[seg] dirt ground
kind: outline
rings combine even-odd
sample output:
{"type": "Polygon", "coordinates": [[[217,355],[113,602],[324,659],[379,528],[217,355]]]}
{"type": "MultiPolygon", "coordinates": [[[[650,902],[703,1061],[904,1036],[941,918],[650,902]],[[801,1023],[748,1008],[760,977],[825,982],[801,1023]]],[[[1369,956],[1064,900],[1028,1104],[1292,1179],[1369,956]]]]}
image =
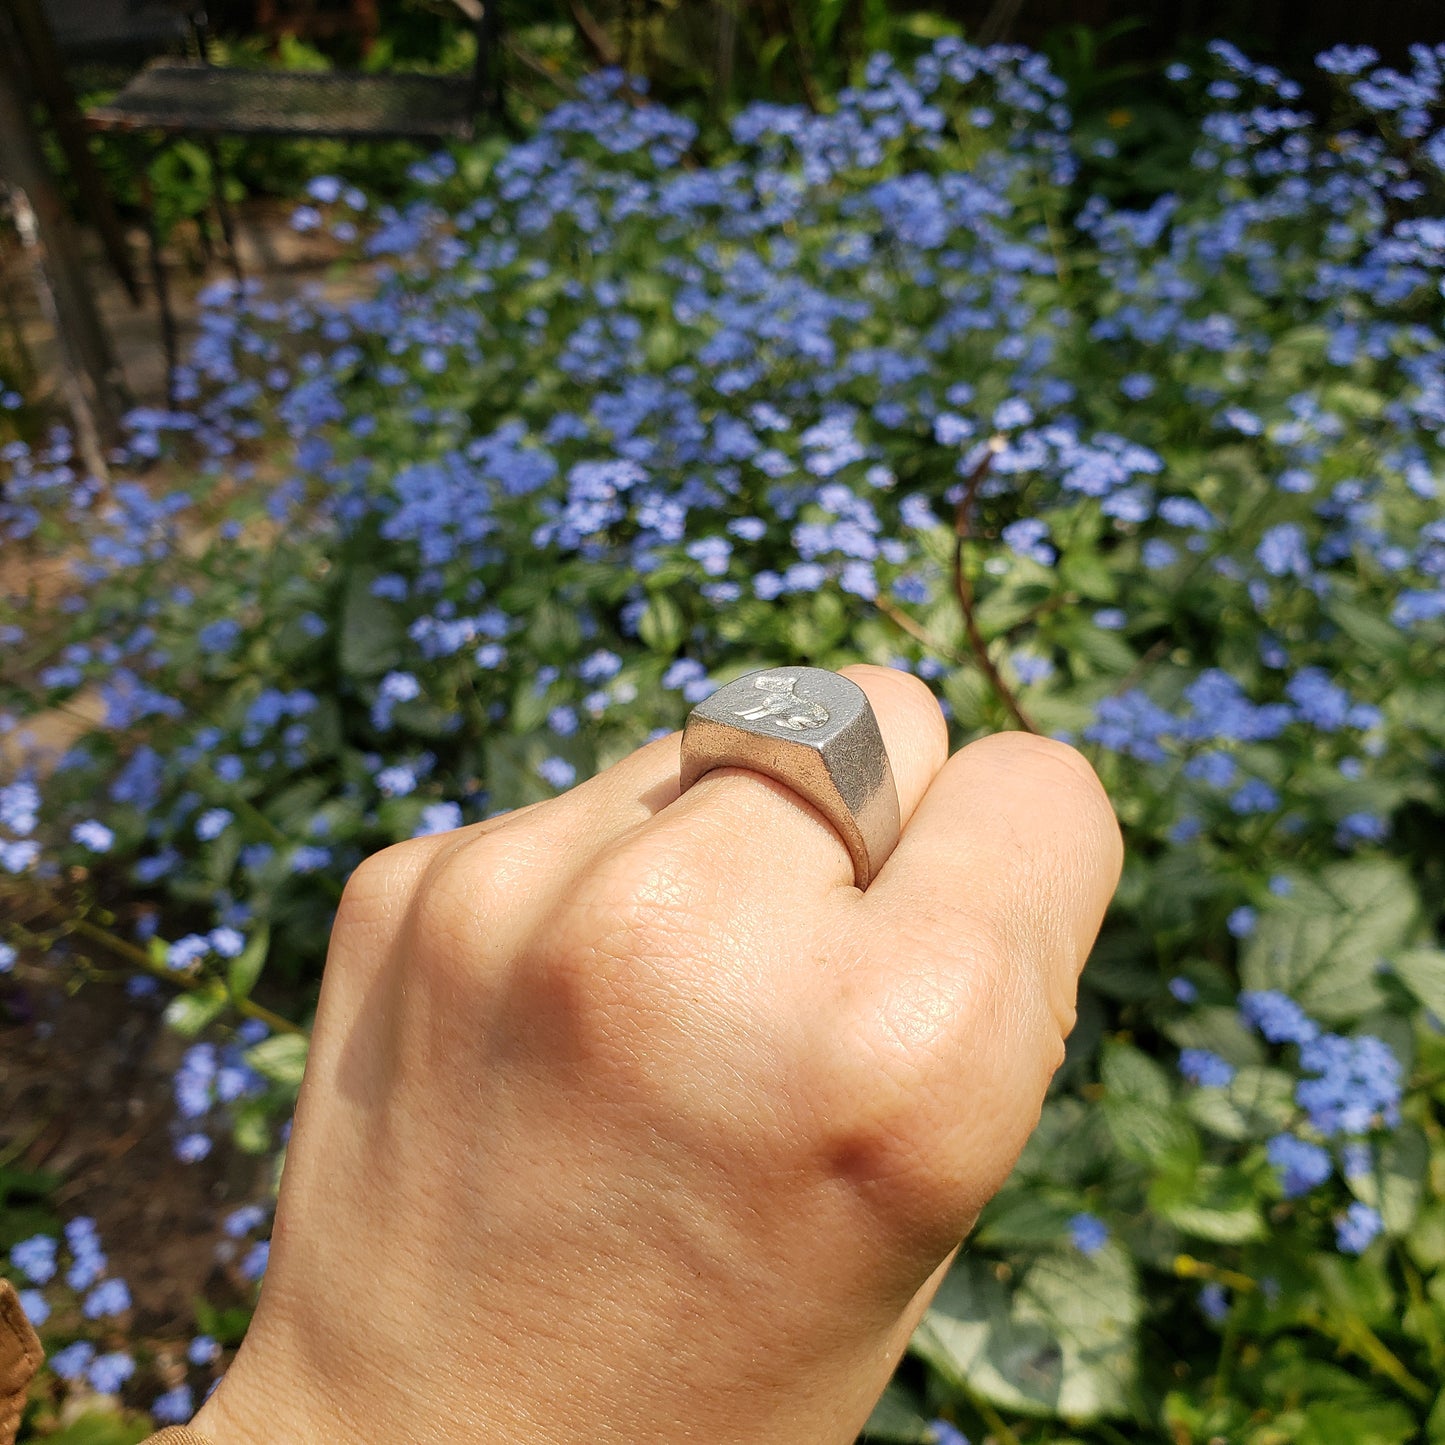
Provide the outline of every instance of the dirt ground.
{"type": "Polygon", "coordinates": [[[237,1286],[217,1252],[225,1239],[221,1223],[232,1209],[266,1197],[270,1164],[220,1141],[207,1159],[190,1166],[175,1160],[172,1145],[172,1075],[187,1044],[160,1022],[164,998],[133,1002],[118,983],[89,983],[73,994],[65,986],[72,973],[64,961],[21,963],[14,974],[0,979],[0,1158],[13,1168],[57,1175],[60,1182],[44,1196],[44,1207],[62,1218],[93,1215],[112,1270],[127,1281],[135,1303],[134,1334],[171,1338],[193,1329],[194,1301],[199,1295],[229,1303],[237,1286]]]}
{"type": "MultiPolygon", "coordinates": [[[[202,1163],[184,1165],[174,1158],[172,1077],[187,1043],[160,1022],[165,997],[132,1001],[119,983],[88,983],[76,990],[74,969],[63,959],[22,958],[13,973],[0,976],[0,1169],[37,1171],[58,1180],[43,1196],[42,1207],[62,1220],[93,1215],[113,1273],[127,1280],[133,1299],[132,1338],[177,1339],[193,1333],[197,1297],[225,1306],[242,1298],[239,1279],[227,1263],[237,1248],[223,1236],[223,1220],[235,1207],[266,1200],[271,1161],[244,1155],[222,1139],[202,1163]]],[[[335,277],[336,246],[291,232],[286,222],[290,207],[270,206],[241,217],[239,231],[242,266],[280,295],[312,282],[354,291],[359,276],[335,277]]],[[[134,307],[102,263],[94,239],[85,239],[99,306],[113,339],[131,393],[137,404],[164,404],[164,369],[154,306],[134,307]]],[[[12,338],[18,331],[37,381],[36,394],[58,398],[59,347],[31,290],[32,279],[11,250],[0,273],[0,294],[12,338]]],[[[83,693],[63,709],[27,720],[27,730],[52,757],[95,722],[97,710],[83,693]]],[[[174,254],[168,267],[185,350],[194,328],[196,294],[207,281],[230,273],[218,265],[203,275],[174,254]]],[[[0,585],[7,591],[53,588],[54,576],[15,576],[24,560],[11,554],[0,568],[0,585]]],[[[18,761],[13,740],[0,750],[0,782],[18,761]]],[[[0,1177],[0,1221],[8,1207],[0,1177]]],[[[0,938],[7,906],[0,897],[0,938]]]]}

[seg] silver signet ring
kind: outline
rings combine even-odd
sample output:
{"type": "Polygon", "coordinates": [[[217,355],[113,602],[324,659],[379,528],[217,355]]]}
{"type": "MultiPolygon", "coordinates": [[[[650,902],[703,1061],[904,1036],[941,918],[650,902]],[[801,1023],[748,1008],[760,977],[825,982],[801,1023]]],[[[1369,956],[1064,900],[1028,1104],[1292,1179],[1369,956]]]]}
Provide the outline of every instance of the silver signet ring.
{"type": "Polygon", "coordinates": [[[775,779],[812,805],[828,820],[846,844],[854,865],[856,887],[865,890],[894,849],[901,833],[896,785],[877,721],[865,692],[852,681],[825,669],[791,666],[752,672],[720,688],[690,712],[682,735],[680,786],[685,791],[710,770],[741,767],[775,779]]]}

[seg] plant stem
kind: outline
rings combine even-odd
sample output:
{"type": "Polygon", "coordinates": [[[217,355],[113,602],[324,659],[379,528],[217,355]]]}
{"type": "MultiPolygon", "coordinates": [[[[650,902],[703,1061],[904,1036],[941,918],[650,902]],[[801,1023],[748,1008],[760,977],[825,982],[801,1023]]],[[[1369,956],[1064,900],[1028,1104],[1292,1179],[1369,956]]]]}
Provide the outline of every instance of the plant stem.
{"type": "Polygon", "coordinates": [[[1437,1376],[1445,1377],[1445,1338],[1432,1307],[1425,1294],[1421,1276],[1401,1243],[1396,1241],[1395,1249],[1419,1327],[1430,1355],[1432,1366],[1437,1376]]]}
{"type": "MultiPolygon", "coordinates": [[[[70,920],[69,929],[110,950],[151,975],[162,978],[173,986],[189,992],[198,991],[202,985],[200,980],[175,974],[158,966],[149,953],[126,940],[84,918],[70,920]]],[[[248,998],[244,999],[231,998],[232,1005],[243,1015],[264,1023],[275,1032],[298,1034],[305,1032],[300,1026],[248,998]]]]}
{"type": "Polygon", "coordinates": [[[884,598],[877,598],[874,604],[880,612],[899,628],[923,644],[932,654],[946,658],[956,664],[964,661],[953,648],[947,646],[935,638],[911,616],[884,598]]]}
{"type": "Polygon", "coordinates": [[[1336,1321],[1320,1312],[1303,1316],[1304,1323],[1335,1342],[1341,1350],[1354,1355],[1368,1364],[1378,1373],[1391,1380],[1404,1393],[1419,1405],[1428,1405],[1435,1399],[1435,1390],[1411,1374],[1403,1363],[1363,1321],[1352,1317],[1336,1321]]]}
{"type": "Polygon", "coordinates": [[[990,469],[994,455],[1003,447],[1002,439],[997,436],[991,439],[983,456],[967,477],[955,514],[955,538],[953,554],[953,583],[973,658],[997,696],[1021,729],[1036,734],[1040,731],[1022,708],[1017,698],[1002,677],[990,656],[976,617],[974,593],[964,566],[964,548],[971,535],[971,514],[979,487],[990,469]]]}

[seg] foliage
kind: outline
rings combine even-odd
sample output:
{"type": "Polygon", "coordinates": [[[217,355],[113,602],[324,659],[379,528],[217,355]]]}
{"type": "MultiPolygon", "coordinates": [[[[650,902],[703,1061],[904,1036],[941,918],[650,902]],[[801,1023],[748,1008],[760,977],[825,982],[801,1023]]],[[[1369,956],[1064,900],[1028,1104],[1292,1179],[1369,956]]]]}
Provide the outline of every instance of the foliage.
{"type": "MultiPolygon", "coordinates": [[[[45,709],[92,706],[100,717],[49,773],[22,769],[0,795],[0,869],[32,920],[12,944],[135,965],[135,989],[171,989],[170,1020],[198,1038],[177,1078],[177,1152],[199,1158],[219,1131],[273,1150],[304,1059],[304,1039],[260,1002],[315,981],[342,879],[375,848],[550,796],[667,728],[721,680],[780,658],[830,666],[862,657],[911,669],[937,687],[958,741],[1019,724],[1076,740],[1098,764],[1129,835],[1128,871],[1083,986],[1079,1023],[1034,1140],[942,1289],[875,1424],[874,1439],[911,1441],[987,1431],[997,1441],[1401,1442],[1445,1438],[1433,1384],[1445,1369],[1445,954],[1440,948],[1445,687],[1434,667],[1445,621],[1442,52],[1417,48],[1410,76],[1344,48],[1321,57],[1346,106],[1337,125],[1315,126],[1290,82],[1219,45],[1208,76],[1174,72],[1195,114],[1192,165],[1143,210],[1088,192],[1059,83],[1039,56],[942,39],[908,74],[881,56],[826,115],[759,103],[735,116],[725,153],[698,157],[692,124],[600,76],[517,146],[489,143],[416,169],[424,200],[374,216],[362,245],[376,282],[359,300],[212,287],[180,414],[137,413],[130,447],[155,470],[107,487],[78,475],[63,438],[33,452],[14,444],[1,520],[8,546],[70,566],[71,590],[8,601],[10,751],[45,709]]],[[[318,177],[298,225],[354,228],[367,202],[337,178],[318,177]]]]}

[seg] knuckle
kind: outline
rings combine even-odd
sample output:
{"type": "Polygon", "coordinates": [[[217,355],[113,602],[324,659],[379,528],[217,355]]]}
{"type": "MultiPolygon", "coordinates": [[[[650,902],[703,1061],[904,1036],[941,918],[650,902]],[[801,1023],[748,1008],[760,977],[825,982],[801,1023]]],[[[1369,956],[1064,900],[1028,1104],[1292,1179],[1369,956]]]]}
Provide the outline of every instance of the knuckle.
{"type": "Polygon", "coordinates": [[[362,860],[348,878],[338,905],[334,929],[341,932],[373,932],[390,924],[412,896],[418,878],[430,855],[430,850],[411,840],[394,844],[362,860]]]}
{"type": "Polygon", "coordinates": [[[981,928],[951,942],[944,960],[894,979],[886,1001],[848,1007],[824,1061],[825,1077],[815,1090],[825,1167],[855,1187],[898,1237],[947,1248],[963,1236],[982,1207],[1002,1183],[1037,1120],[1050,1078],[1063,1060],[1065,1028],[1032,967],[1018,966],[1008,938],[981,928]]]}
{"type": "Polygon", "coordinates": [[[1041,735],[1012,731],[990,735],[969,746],[992,767],[1013,772],[1047,787],[1049,793],[1074,814],[1082,831],[1112,862],[1116,875],[1122,865],[1123,847],[1119,825],[1110,800],[1092,764],[1079,750],[1064,742],[1041,735]]]}
{"type": "Polygon", "coordinates": [[[469,958],[476,942],[485,938],[502,920],[525,907],[528,896],[536,887],[535,857],[536,845],[526,828],[501,828],[452,840],[429,857],[416,888],[408,919],[422,958],[469,958]]]}
{"type": "Polygon", "coordinates": [[[1107,804],[1103,789],[1092,766],[1084,755],[1071,745],[1046,736],[1018,731],[1007,731],[989,735],[971,745],[997,766],[1042,777],[1083,793],[1094,793],[1107,804]]]}
{"type": "Polygon", "coordinates": [[[680,970],[704,951],[705,928],[699,910],[696,884],[666,849],[625,847],[599,859],[576,879],[548,923],[544,947],[538,955],[550,972],[562,975],[577,1006],[624,1005],[630,1008],[651,1005],[665,978],[676,978],[680,970]]]}

